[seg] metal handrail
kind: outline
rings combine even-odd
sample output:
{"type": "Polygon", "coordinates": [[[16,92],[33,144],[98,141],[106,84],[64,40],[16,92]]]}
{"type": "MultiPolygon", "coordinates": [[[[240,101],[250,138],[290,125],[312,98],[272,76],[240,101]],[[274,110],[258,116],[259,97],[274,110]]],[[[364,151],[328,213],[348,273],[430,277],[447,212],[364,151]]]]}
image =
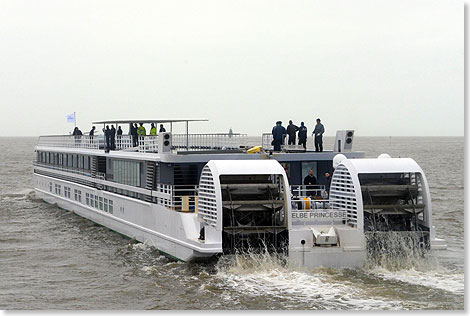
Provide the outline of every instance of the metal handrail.
{"type": "Polygon", "coordinates": [[[295,198],[291,199],[292,211],[308,211],[329,210],[336,210],[331,207],[330,200],[326,200],[326,199],[319,200],[311,199],[307,197],[297,197],[299,198],[295,198]]]}
{"type": "Polygon", "coordinates": [[[227,133],[214,133],[210,134],[172,134],[172,148],[178,150],[202,151],[205,150],[229,150],[240,149],[240,147],[247,145],[247,134],[241,134],[235,133],[231,134],[227,133]]]}
{"type": "MultiPolygon", "coordinates": [[[[49,135],[45,136],[40,136],[38,142],[38,146],[58,147],[73,148],[96,149],[103,149],[106,147],[106,143],[104,135],[96,135],[92,136],[88,135],[49,135]]],[[[115,141],[116,149],[124,149],[132,147],[132,137],[129,135],[119,135],[115,137],[115,141]]]]}
{"type": "Polygon", "coordinates": [[[64,166],[48,164],[35,161],[33,161],[33,166],[43,167],[56,170],[68,172],[78,174],[80,175],[91,176],[91,171],[87,172],[81,170],[81,169],[73,167],[64,167],[64,166]]]}
{"type": "MultiPolygon", "coordinates": [[[[272,133],[263,133],[262,136],[262,148],[266,150],[273,150],[274,148],[274,146],[272,144],[274,138],[273,137],[272,133]]],[[[285,134],[283,138],[283,142],[281,145],[281,150],[286,146],[287,142],[287,134],[285,134]]]]}
{"type": "Polygon", "coordinates": [[[138,139],[138,148],[139,152],[145,152],[143,153],[154,152],[158,152],[158,135],[150,135],[146,136],[139,136],[138,139]]]}
{"type": "Polygon", "coordinates": [[[292,196],[304,197],[313,196],[318,196],[325,197],[328,195],[324,185],[291,185],[290,188],[292,196]]]}

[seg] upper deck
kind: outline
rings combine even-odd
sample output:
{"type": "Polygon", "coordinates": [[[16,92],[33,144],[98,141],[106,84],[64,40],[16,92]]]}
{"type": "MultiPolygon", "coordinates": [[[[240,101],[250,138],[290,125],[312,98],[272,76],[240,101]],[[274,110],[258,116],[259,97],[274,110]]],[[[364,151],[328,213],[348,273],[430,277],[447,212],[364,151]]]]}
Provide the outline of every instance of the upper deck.
{"type": "MultiPolygon", "coordinates": [[[[106,155],[126,157],[130,159],[146,159],[168,161],[177,161],[181,162],[207,160],[207,156],[213,156],[219,159],[264,159],[266,155],[273,156],[285,161],[312,159],[313,154],[316,160],[331,160],[338,152],[327,150],[320,152],[316,152],[312,149],[304,150],[297,145],[281,145],[281,152],[273,152],[272,135],[267,133],[263,134],[259,139],[259,144],[254,140],[249,140],[247,134],[232,133],[190,134],[180,134],[162,133],[151,136],[138,136],[138,146],[132,146],[132,135],[117,136],[115,142],[116,150],[107,151],[104,135],[90,136],[86,135],[80,136],[62,135],[40,136],[35,150],[44,150],[99,155],[106,155]],[[171,142],[166,151],[162,151],[160,138],[164,137],[164,134],[169,135],[171,142]],[[249,154],[247,150],[254,146],[261,146],[260,151],[254,154],[249,154]]],[[[341,152],[349,158],[363,158],[365,153],[356,151],[341,152]]]]}
{"type": "MultiPolygon", "coordinates": [[[[196,121],[208,121],[204,119],[179,119],[175,120],[124,120],[102,121],[93,122],[93,124],[113,125],[117,127],[126,124],[133,124],[141,123],[145,124],[154,123],[158,129],[158,124],[165,124],[169,131],[154,135],[138,136],[135,141],[130,133],[115,137],[115,150],[108,150],[104,134],[72,136],[74,135],[62,135],[40,136],[36,147],[37,151],[70,153],[75,154],[114,157],[123,159],[157,161],[172,163],[202,163],[214,159],[221,160],[232,159],[236,160],[267,159],[274,158],[281,162],[306,161],[331,161],[339,150],[316,152],[308,147],[306,151],[299,145],[281,145],[281,152],[274,152],[272,144],[273,137],[271,133],[265,133],[257,140],[245,134],[235,133],[189,133],[189,123],[196,121]],[[173,133],[173,124],[182,123],[186,125],[186,133],[173,133]],[[254,146],[261,146],[254,154],[248,150],[254,146]]],[[[341,152],[349,158],[363,158],[365,153],[348,150],[341,152]]],[[[284,144],[288,144],[286,139],[284,144]]]]}

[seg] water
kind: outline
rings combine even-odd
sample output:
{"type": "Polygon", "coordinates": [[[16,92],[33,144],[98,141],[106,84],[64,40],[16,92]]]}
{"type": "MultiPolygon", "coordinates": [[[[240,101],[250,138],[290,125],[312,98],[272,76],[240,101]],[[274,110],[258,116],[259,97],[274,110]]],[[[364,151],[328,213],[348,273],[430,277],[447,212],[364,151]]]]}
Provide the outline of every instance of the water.
{"type": "MultiPolygon", "coordinates": [[[[415,159],[425,172],[429,182],[433,201],[433,219],[437,234],[448,241],[448,249],[423,258],[410,252],[399,259],[392,256],[369,259],[364,269],[300,269],[284,265],[282,259],[263,254],[223,257],[217,262],[201,264],[174,262],[162,256],[154,248],[141,244],[135,244],[129,239],[71,213],[45,203],[35,198],[32,181],[33,148],[37,138],[0,138],[0,263],[0,309],[362,309],[464,309],[464,138],[379,138],[357,137],[354,141],[354,150],[364,150],[367,157],[376,157],[385,151],[393,157],[410,157],[415,159]]],[[[332,147],[333,139],[325,137],[326,150],[332,147]]],[[[259,142],[254,138],[252,144],[259,142]]]]}

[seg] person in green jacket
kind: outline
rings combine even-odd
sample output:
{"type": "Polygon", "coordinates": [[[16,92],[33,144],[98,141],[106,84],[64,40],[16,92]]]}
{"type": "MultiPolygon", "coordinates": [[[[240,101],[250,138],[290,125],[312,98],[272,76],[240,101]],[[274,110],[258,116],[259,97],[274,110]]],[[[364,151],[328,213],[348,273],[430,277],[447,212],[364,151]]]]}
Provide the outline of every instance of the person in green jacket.
{"type": "Polygon", "coordinates": [[[151,123],[150,135],[156,135],[156,128],[154,124],[155,123],[151,123]]]}
{"type": "Polygon", "coordinates": [[[144,126],[143,128],[143,123],[138,123],[141,125],[137,128],[137,132],[138,136],[145,136],[146,134],[146,130],[144,126]]]}

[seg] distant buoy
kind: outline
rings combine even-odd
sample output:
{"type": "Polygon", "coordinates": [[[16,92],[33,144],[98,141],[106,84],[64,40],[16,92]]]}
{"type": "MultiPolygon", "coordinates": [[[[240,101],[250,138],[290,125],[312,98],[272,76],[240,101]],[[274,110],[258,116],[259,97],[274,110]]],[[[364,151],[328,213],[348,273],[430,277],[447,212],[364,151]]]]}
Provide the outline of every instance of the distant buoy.
{"type": "Polygon", "coordinates": [[[386,153],[383,153],[379,155],[378,158],[378,159],[382,159],[391,158],[391,157],[390,155],[386,153]]]}
{"type": "Polygon", "coordinates": [[[348,158],[344,155],[342,154],[338,154],[334,156],[333,161],[333,168],[336,169],[339,164],[345,159],[346,159],[348,158]]]}

